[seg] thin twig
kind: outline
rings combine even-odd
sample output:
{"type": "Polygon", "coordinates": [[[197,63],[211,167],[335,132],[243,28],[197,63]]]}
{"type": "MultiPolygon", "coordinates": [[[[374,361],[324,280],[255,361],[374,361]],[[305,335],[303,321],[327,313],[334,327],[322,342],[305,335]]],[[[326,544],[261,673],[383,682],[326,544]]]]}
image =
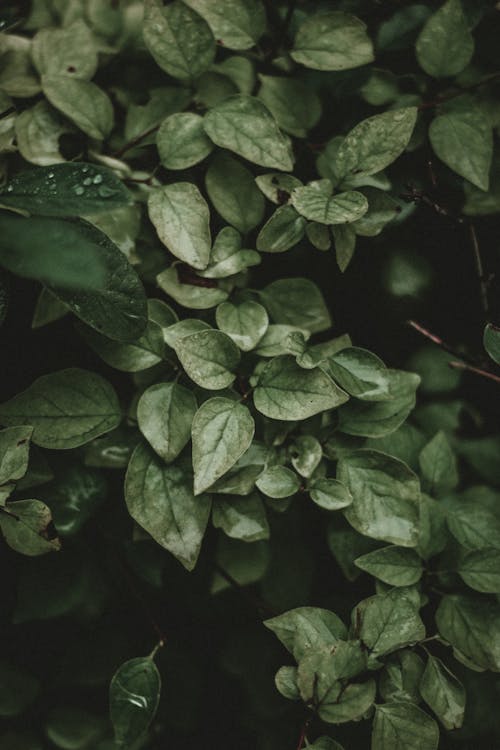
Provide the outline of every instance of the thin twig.
{"type": "Polygon", "coordinates": [[[420,111],[435,107],[475,90],[490,82],[500,78],[500,70],[484,78],[477,82],[461,88],[457,91],[448,95],[441,96],[431,101],[421,103],[417,108],[420,111]]]}
{"type": "Polygon", "coordinates": [[[480,250],[478,239],[474,225],[472,223],[468,225],[473,249],[477,273],[480,285],[480,289],[481,301],[484,313],[488,318],[489,311],[488,288],[487,280],[484,274],[484,270],[480,250]]]}
{"type": "Polygon", "coordinates": [[[153,126],[147,130],[136,136],[126,143],[122,147],[111,155],[116,158],[120,158],[128,151],[140,143],[144,139],[159,129],[160,125],[158,124],[153,126]]]}
{"type": "Polygon", "coordinates": [[[431,341],[444,350],[456,357],[463,358],[463,355],[458,352],[438,336],[427,329],[419,323],[413,320],[408,320],[407,324],[423,336],[431,341]]]}
{"type": "Polygon", "coordinates": [[[311,717],[310,717],[305,720],[305,721],[302,726],[297,746],[297,750],[302,750],[304,746],[304,741],[305,741],[307,737],[306,738],[308,728],[311,721],[311,717]]]}
{"type": "Polygon", "coordinates": [[[252,594],[243,586],[220,565],[216,564],[216,571],[234,588],[241,593],[242,596],[254,607],[261,610],[271,617],[278,615],[270,606],[268,603],[259,597],[252,594]]]}
{"type": "Polygon", "coordinates": [[[484,369],[479,368],[462,361],[449,361],[449,366],[455,369],[465,370],[476,374],[491,380],[497,383],[500,383],[500,376],[493,373],[484,369]]]}

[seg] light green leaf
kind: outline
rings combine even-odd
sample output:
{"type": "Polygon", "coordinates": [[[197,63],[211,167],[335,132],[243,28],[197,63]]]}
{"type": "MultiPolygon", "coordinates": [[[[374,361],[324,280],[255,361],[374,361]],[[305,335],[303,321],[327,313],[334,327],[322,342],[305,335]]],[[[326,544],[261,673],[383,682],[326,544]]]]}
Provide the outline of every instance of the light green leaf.
{"type": "Polygon", "coordinates": [[[312,649],[335,646],[342,640],[347,639],[347,628],[336,614],[325,609],[310,607],[299,607],[271,619],[264,621],[264,625],[271,630],[294,657],[298,661],[312,649]]]}
{"type": "Polygon", "coordinates": [[[336,510],[344,508],[348,506],[352,503],[352,497],[346,487],[339,481],[335,479],[323,478],[317,478],[310,484],[308,489],[312,500],[320,507],[326,510],[336,510]]]}
{"type": "Polygon", "coordinates": [[[493,153],[493,133],[491,127],[479,109],[461,109],[451,111],[438,115],[431,123],[429,129],[429,136],[432,147],[435,153],[449,168],[481,189],[487,192],[489,185],[489,175],[493,153]]]}
{"type": "Polygon", "coordinates": [[[130,660],[121,665],[112,678],[109,691],[110,717],[113,726],[117,747],[128,748],[142,737],[156,714],[160,698],[161,680],[158,670],[152,659],[139,657],[130,660]]]}
{"type": "Polygon", "coordinates": [[[290,497],[298,492],[300,487],[300,479],[291,469],[278,465],[267,468],[259,477],[256,482],[256,485],[261,492],[268,497],[275,499],[280,499],[290,497]]]}
{"type": "Polygon", "coordinates": [[[368,209],[368,201],[361,193],[353,191],[332,195],[332,184],[326,180],[321,180],[306,186],[297,188],[293,191],[291,199],[293,205],[298,212],[309,220],[328,225],[350,223],[361,217],[368,209]]]}
{"type": "Polygon", "coordinates": [[[353,256],[356,245],[356,232],[352,225],[334,225],[331,229],[334,241],[337,265],[342,273],[346,270],[353,256]]]}
{"type": "Polygon", "coordinates": [[[194,494],[198,495],[213,485],[215,481],[227,473],[250,446],[254,435],[255,427],[254,421],[247,407],[237,401],[222,397],[214,397],[204,402],[194,416],[191,429],[193,448],[194,494]]]}
{"type": "Polygon", "coordinates": [[[0,511],[0,526],[6,542],[14,550],[28,556],[36,556],[59,550],[61,546],[56,534],[51,531],[52,516],[49,508],[43,502],[33,499],[27,499],[9,503],[0,511]]]}
{"type": "Polygon", "coordinates": [[[210,217],[208,205],[198,189],[193,183],[185,182],[180,182],[165,186],[151,193],[148,199],[148,208],[149,216],[157,231],[159,238],[176,257],[197,269],[203,269],[207,267],[210,255],[211,239],[209,221],[210,217]]]}
{"type": "Polygon", "coordinates": [[[139,429],[159,456],[168,463],[174,460],[181,452],[190,439],[192,421],[197,409],[197,405],[194,393],[174,382],[172,383],[158,383],[149,387],[141,396],[137,405],[137,417],[139,429]]]}
{"type": "Polygon", "coordinates": [[[237,305],[227,302],[218,306],[216,310],[216,320],[218,328],[228,335],[242,351],[250,351],[255,348],[266,332],[269,324],[268,316],[264,307],[257,302],[247,301],[237,305]]]}
{"type": "Polygon", "coordinates": [[[417,107],[409,107],[387,111],[363,120],[351,130],[341,143],[335,160],[335,169],[340,178],[348,178],[366,176],[379,172],[397,159],[403,152],[408,144],[415,125],[417,114],[417,107]]]}
{"type": "Polygon", "coordinates": [[[90,80],[96,72],[98,65],[98,49],[95,38],[89,28],[83,20],[79,19],[64,28],[43,28],[34,36],[31,49],[32,60],[40,76],[64,76],[72,78],[90,80]]]}
{"type": "Polygon", "coordinates": [[[208,323],[196,318],[185,318],[174,323],[163,330],[164,339],[167,344],[174,349],[176,349],[178,344],[182,338],[189,335],[203,330],[207,330],[211,329],[208,323]]]}
{"type": "Polygon", "coordinates": [[[215,39],[206,21],[182,2],[177,0],[164,8],[160,0],[146,0],[144,6],[143,37],[146,45],[157,64],[172,77],[188,81],[194,79],[209,68],[215,58],[215,39]]]}
{"type": "Polygon", "coordinates": [[[292,353],[291,347],[289,346],[290,334],[300,333],[306,341],[310,337],[310,333],[294,326],[284,325],[279,324],[275,325],[271,324],[256,348],[255,353],[262,357],[268,358],[290,353],[292,353]]]}
{"type": "Polygon", "coordinates": [[[442,494],[448,492],[456,486],[459,480],[456,457],[448,441],[444,432],[440,431],[427,443],[420,453],[419,458],[419,462],[422,475],[428,484],[430,489],[430,493],[442,494]]]}
{"type": "Polygon", "coordinates": [[[161,328],[154,321],[149,321],[144,334],[132,343],[125,343],[109,339],[88,327],[78,325],[77,329],[91,348],[110,366],[125,372],[138,372],[150,368],[162,361],[165,347],[161,328]]]}
{"type": "Polygon", "coordinates": [[[111,385],[99,375],[77,368],[72,368],[42,376],[33,382],[27,389],[0,405],[0,423],[7,426],[24,425],[33,425],[32,442],[39,446],[52,449],[68,449],[83,445],[93,439],[114,429],[121,420],[121,412],[116,394],[111,385]]]}
{"type": "Polygon", "coordinates": [[[297,472],[303,477],[308,478],[313,475],[323,456],[323,452],[321,444],[317,438],[311,435],[301,435],[296,438],[291,448],[291,462],[297,472]]]}
{"type": "Polygon", "coordinates": [[[405,547],[415,547],[418,541],[419,523],[420,488],[417,476],[402,462],[377,451],[361,450],[341,456],[337,468],[337,478],[346,485],[353,498],[353,503],[345,510],[345,515],[350,524],[360,533],[375,539],[382,540],[405,547]]]}
{"type": "Polygon", "coordinates": [[[297,31],[291,56],[297,62],[307,67],[319,70],[345,70],[355,68],[372,62],[374,58],[373,45],[366,32],[366,26],[360,19],[345,13],[333,11],[311,15],[303,22],[297,31]]]}
{"type": "Polygon", "coordinates": [[[409,586],[415,584],[421,577],[423,570],[422,563],[417,553],[411,549],[394,546],[387,546],[357,558],[354,562],[357,567],[391,586],[409,586]]]}
{"type": "Polygon", "coordinates": [[[244,497],[232,497],[216,499],[214,503],[212,518],[214,526],[223,530],[229,537],[248,542],[254,542],[269,538],[269,526],[264,505],[259,495],[255,493],[244,497]]]}
{"type": "Polygon", "coordinates": [[[237,230],[232,227],[224,227],[218,234],[214,242],[210,255],[210,261],[208,267],[199,274],[204,278],[226,278],[245,270],[250,267],[260,264],[261,258],[257,251],[241,249],[241,237],[237,230]]]}
{"type": "Polygon", "coordinates": [[[400,204],[384,191],[371,187],[366,187],[362,191],[368,201],[369,207],[367,212],[359,219],[354,223],[353,228],[357,235],[368,237],[378,236],[386,225],[392,221],[400,213],[401,208],[400,204]]]}
{"type": "Polygon", "coordinates": [[[468,552],[460,563],[458,569],[460,575],[466,584],[477,591],[484,593],[500,593],[500,550],[496,549],[485,549],[468,552]]]}
{"type": "Polygon", "coordinates": [[[163,121],[157,134],[156,142],[161,163],[166,169],[179,170],[186,169],[198,163],[207,157],[213,149],[213,145],[205,133],[203,126],[203,118],[196,113],[187,112],[172,114],[163,121]]]}
{"type": "Polygon", "coordinates": [[[262,252],[277,253],[284,252],[298,243],[304,236],[307,222],[305,218],[298,213],[292,205],[283,205],[276,210],[261,229],[257,238],[256,245],[258,250],[262,252]]]}
{"type": "Polygon", "coordinates": [[[28,467],[30,440],[34,429],[30,426],[22,426],[8,428],[0,431],[0,486],[10,482],[16,482],[24,476],[28,467]]]}
{"type": "MultiPolygon", "coordinates": [[[[149,100],[144,104],[129,104],[127,111],[124,130],[124,138],[127,142],[143,134],[150,129],[160,125],[164,119],[173,114],[180,112],[188,106],[191,101],[192,93],[189,88],[176,85],[156,87],[149,91],[149,100]]],[[[155,134],[151,133],[152,135],[141,138],[140,146],[144,146],[155,142],[155,134]]]]}
{"type": "Polygon", "coordinates": [[[251,162],[262,166],[285,171],[292,171],[294,162],[289,139],[282,134],[274,118],[264,104],[257,98],[242,94],[229,97],[210,110],[205,116],[205,129],[209,137],[216,145],[234,152],[251,162]]]}
{"type": "Polygon", "coordinates": [[[291,356],[281,356],[273,359],[265,367],[259,377],[258,384],[254,392],[254,401],[256,409],[269,418],[287,421],[302,420],[324,411],[335,408],[346,401],[348,397],[327,375],[320,370],[305,370],[299,367],[291,356]]]}
{"type": "Polygon", "coordinates": [[[282,666],[275,675],[275,684],[278,691],[286,698],[290,700],[300,700],[301,696],[297,684],[297,668],[292,666],[282,666]]]}
{"type": "Polygon", "coordinates": [[[114,121],[113,106],[107,94],[93,82],[70,78],[66,76],[51,76],[42,76],[42,85],[44,94],[52,105],[70,120],[89,137],[102,141],[108,136],[113,127],[114,121]]]}
{"type": "Polygon", "coordinates": [[[228,292],[218,287],[217,282],[210,286],[196,283],[190,283],[184,276],[180,276],[182,270],[179,263],[174,264],[159,274],[156,279],[159,287],[168,295],[181,305],[188,308],[201,310],[212,308],[225,301],[228,297],[228,292]]]}
{"type": "Polygon", "coordinates": [[[284,278],[271,283],[260,292],[260,296],[271,317],[275,323],[294,326],[306,329],[312,333],[323,331],[329,328],[333,324],[322,294],[316,284],[308,279],[300,278],[284,278]]]}
{"type": "Polygon", "coordinates": [[[308,131],[318,123],[322,113],[321,100],[311,86],[298,79],[260,75],[261,85],[257,95],[264,103],[276,120],[280,128],[287,133],[294,136],[305,138],[308,131]]]}
{"type": "Polygon", "coordinates": [[[471,60],[474,50],[474,40],[469,30],[467,20],[464,14],[460,0],[447,0],[426,22],[416,42],[416,53],[418,62],[424,71],[433,77],[445,77],[454,76],[461,72],[471,60]]]}
{"type": "Polygon", "coordinates": [[[457,595],[444,595],[436,613],[436,622],[440,635],[454,647],[457,658],[463,657],[469,660],[480,669],[486,669],[500,673],[500,604],[486,598],[457,595]]]}
{"type": "Polygon", "coordinates": [[[420,684],[420,692],[424,700],[433,711],[446,729],[451,730],[461,728],[464,717],[466,697],[464,688],[462,684],[440,659],[429,655],[420,684]]]}
{"type": "Polygon", "coordinates": [[[335,381],[351,395],[361,400],[372,401],[383,401],[391,398],[391,377],[392,371],[388,370],[383,362],[373,353],[357,347],[346,347],[329,357],[325,364],[325,369],[335,381]]]}
{"type": "Polygon", "coordinates": [[[15,121],[15,127],[16,139],[19,150],[24,159],[33,164],[45,166],[64,161],[59,150],[59,142],[60,136],[71,131],[73,127],[61,118],[55,110],[44,100],[37,103],[31,108],[26,109],[18,115],[15,121]]]}
{"type": "Polygon", "coordinates": [[[212,161],[206,173],[205,182],[208,195],[210,200],[221,217],[244,235],[261,223],[264,215],[264,198],[256,185],[252,173],[239,162],[226,153],[220,153],[212,161]]]}
{"type": "Polygon", "coordinates": [[[414,750],[437,750],[439,741],[439,730],[435,721],[423,711],[411,703],[405,702],[401,703],[389,703],[382,705],[377,705],[373,725],[371,750],[407,750],[410,746],[414,750]]]}
{"type": "Polygon", "coordinates": [[[500,519],[496,513],[471,499],[452,506],[447,512],[446,518],[449,529],[457,541],[467,550],[480,550],[490,548],[500,550],[500,519]]]}
{"type": "Polygon", "coordinates": [[[424,664],[421,658],[414,650],[404,649],[395,653],[388,658],[381,673],[379,684],[380,694],[384,701],[388,703],[395,702],[409,702],[417,704],[420,702],[420,696],[419,687],[421,678],[424,671],[424,664]]]}
{"type": "Polygon", "coordinates": [[[186,4],[202,16],[208,23],[215,37],[223,47],[233,50],[244,50],[252,48],[266,30],[266,15],[264,6],[261,0],[219,0],[215,3],[211,0],[186,0],[186,4]]]}
{"type": "Polygon", "coordinates": [[[135,521],[152,536],[155,541],[169,551],[189,570],[193,569],[197,560],[210,513],[211,501],[208,495],[193,496],[191,479],[185,465],[166,464],[152,452],[146,444],[139,444],[132,455],[125,479],[125,499],[130,514],[135,521]]]}
{"type": "Polygon", "coordinates": [[[290,199],[292,191],[297,187],[301,187],[302,183],[299,179],[292,175],[276,172],[272,172],[255,177],[255,182],[264,195],[272,202],[278,205],[281,205],[290,199]]]}
{"type": "Polygon", "coordinates": [[[488,323],[484,330],[483,339],[483,344],[486,351],[496,364],[500,364],[500,328],[488,323]]]}
{"type": "Polygon", "coordinates": [[[225,333],[215,330],[207,330],[192,334],[181,339],[177,345],[176,352],[183,367],[191,379],[198,385],[209,390],[218,390],[228,387],[235,379],[234,371],[240,361],[240,352],[232,340],[225,333]]]}
{"type": "Polygon", "coordinates": [[[222,62],[215,64],[212,68],[231,80],[237,87],[240,92],[246,94],[251,94],[255,86],[255,64],[249,59],[241,55],[235,55],[225,58],[222,62]]]}

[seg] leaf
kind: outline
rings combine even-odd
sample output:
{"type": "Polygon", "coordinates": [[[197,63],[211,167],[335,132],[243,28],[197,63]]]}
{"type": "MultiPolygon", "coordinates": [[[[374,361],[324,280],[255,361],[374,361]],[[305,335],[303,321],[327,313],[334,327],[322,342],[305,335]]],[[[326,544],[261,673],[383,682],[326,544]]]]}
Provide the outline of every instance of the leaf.
{"type": "Polygon", "coordinates": [[[51,533],[50,526],[52,519],[50,510],[43,502],[33,499],[24,499],[15,502],[7,503],[0,513],[0,527],[7,543],[14,550],[28,556],[36,556],[60,550],[61,546],[56,534],[51,533]]]}
{"type": "Polygon", "coordinates": [[[268,363],[260,374],[257,386],[254,392],[254,402],[256,409],[269,418],[287,421],[302,420],[329,409],[334,409],[347,400],[348,396],[324,373],[320,370],[305,370],[299,367],[291,356],[281,356],[273,359],[268,363]]]}
{"type": "Polygon", "coordinates": [[[210,200],[221,217],[244,235],[261,223],[264,213],[264,198],[256,185],[252,173],[239,162],[226,153],[222,152],[216,156],[208,168],[205,179],[206,188],[210,200]]]}
{"type": "Polygon", "coordinates": [[[158,707],[161,689],[161,679],[157,668],[152,659],[139,657],[130,660],[121,665],[112,678],[109,692],[110,716],[114,731],[116,744],[120,747],[128,747],[141,738],[149,726],[155,715],[158,707]]]}
{"type": "Polygon", "coordinates": [[[31,327],[35,329],[39,328],[56,321],[59,320],[69,313],[68,308],[53,295],[47,288],[43,287],[38,297],[33,316],[31,327]]]}
{"type": "Polygon", "coordinates": [[[357,235],[368,237],[378,236],[387,224],[394,220],[401,211],[401,206],[396,200],[386,193],[381,190],[374,188],[366,187],[362,191],[368,201],[369,206],[367,212],[359,219],[354,224],[353,228],[357,235]]]}
{"type": "Polygon", "coordinates": [[[467,501],[453,506],[448,511],[446,517],[448,527],[455,539],[467,550],[480,550],[488,548],[500,550],[500,520],[497,515],[487,508],[472,501],[467,501]]]}
{"type": "Polygon", "coordinates": [[[139,428],[146,439],[159,456],[168,463],[174,460],[181,452],[190,439],[191,435],[191,425],[197,409],[196,398],[192,392],[176,383],[166,383],[162,382],[151,386],[144,391],[137,404],[137,419],[139,428]]]}
{"type": "Polygon", "coordinates": [[[292,203],[297,211],[308,219],[327,225],[342,224],[352,222],[361,217],[368,209],[368,201],[360,192],[352,191],[331,196],[331,183],[327,182],[326,187],[323,180],[306,186],[295,188],[291,196],[292,203]]]}
{"type": "Polygon", "coordinates": [[[389,703],[382,705],[377,705],[373,725],[371,749],[376,750],[407,750],[410,746],[416,750],[437,750],[439,739],[439,730],[435,721],[415,705],[406,702],[404,703],[389,703]]]}
{"type": "Polygon", "coordinates": [[[500,672],[500,606],[495,602],[483,597],[464,596],[456,594],[443,596],[436,613],[436,621],[438,629],[440,635],[454,647],[456,658],[464,657],[480,669],[488,669],[496,672],[500,672]]]}
{"type": "Polygon", "coordinates": [[[354,562],[357,567],[391,586],[409,586],[415,584],[421,577],[423,570],[422,563],[417,553],[411,549],[394,546],[387,546],[357,558],[354,562]]]}
{"type": "Polygon", "coordinates": [[[483,344],[486,351],[496,364],[500,364],[500,329],[488,323],[484,330],[483,339],[483,344]]]}
{"type": "Polygon", "coordinates": [[[292,464],[297,472],[303,477],[308,478],[313,475],[323,456],[323,451],[320,441],[312,435],[302,435],[297,437],[292,446],[291,457],[292,464]]]}
{"type": "Polygon", "coordinates": [[[241,237],[238,231],[232,227],[224,227],[218,234],[214,242],[210,255],[210,259],[209,266],[199,274],[204,278],[226,278],[246,269],[259,264],[261,259],[257,251],[241,249],[241,237]]]}
{"type": "Polygon", "coordinates": [[[54,449],[68,449],[83,445],[93,439],[114,429],[121,420],[121,412],[116,394],[111,385],[99,375],[77,368],[71,368],[40,377],[24,391],[0,405],[0,423],[8,426],[21,425],[33,425],[32,442],[42,447],[54,449]]]}
{"type": "Polygon", "coordinates": [[[429,127],[429,136],[432,147],[435,153],[449,168],[481,189],[487,192],[489,185],[489,175],[493,153],[493,137],[492,128],[479,110],[472,110],[463,109],[456,111],[451,111],[441,114],[434,118],[429,127]]]}
{"type": "Polygon", "coordinates": [[[440,659],[429,655],[420,684],[420,693],[427,704],[433,711],[446,729],[451,730],[461,728],[464,717],[466,697],[464,688],[462,684],[440,659]]]}
{"type": "Polygon", "coordinates": [[[418,37],[416,44],[416,53],[418,62],[424,71],[433,77],[443,77],[454,76],[461,72],[471,60],[474,50],[474,40],[469,30],[460,0],[447,0],[426,22],[418,37]]]}
{"type": "Polygon", "coordinates": [[[275,172],[271,172],[255,177],[255,182],[263,194],[274,204],[281,205],[290,199],[292,191],[297,187],[301,187],[302,183],[299,179],[292,175],[275,172]]]}
{"type": "Polygon", "coordinates": [[[261,492],[268,497],[275,499],[287,498],[297,493],[300,488],[300,479],[292,470],[283,466],[278,465],[267,468],[259,477],[256,482],[256,485],[261,492]]]}
{"type": "Polygon", "coordinates": [[[159,67],[173,77],[185,81],[193,80],[210,67],[215,57],[215,40],[209,26],[203,18],[182,2],[175,1],[164,8],[159,0],[146,0],[144,10],[143,33],[144,42],[159,67]]]}
{"type": "Polygon", "coordinates": [[[320,119],[322,111],[321,101],[317,93],[302,80],[290,78],[260,75],[261,86],[258,92],[258,97],[267,107],[282,130],[293,136],[305,138],[308,131],[316,125],[320,119]]]}
{"type": "Polygon", "coordinates": [[[148,321],[147,327],[143,335],[131,343],[125,343],[109,339],[90,328],[78,324],[77,329],[91,348],[110,366],[125,372],[138,372],[149,368],[161,362],[164,354],[164,343],[161,327],[152,321],[148,321]]]}
{"type": "Polygon", "coordinates": [[[265,508],[258,494],[254,493],[245,497],[232,497],[216,499],[214,503],[212,518],[214,526],[223,530],[229,537],[247,542],[254,542],[269,538],[269,528],[265,508]]]}
{"type": "Polygon", "coordinates": [[[191,284],[182,276],[180,276],[181,266],[177,263],[174,264],[159,274],[156,278],[159,287],[179,304],[185,307],[193,309],[208,309],[216,306],[228,298],[228,292],[216,285],[202,286],[195,283],[191,284]]]}
{"type": "Polygon", "coordinates": [[[289,345],[291,334],[300,334],[306,341],[310,337],[310,333],[294,326],[284,325],[273,325],[271,324],[256,348],[255,353],[262,357],[268,358],[290,353],[294,353],[289,345]]]}
{"type": "Polygon", "coordinates": [[[90,80],[95,75],[98,65],[97,46],[93,35],[89,28],[83,20],[76,20],[65,28],[57,29],[46,28],[41,30],[34,36],[31,48],[31,57],[40,76],[66,76],[73,78],[90,80]]]}
{"type": "Polygon", "coordinates": [[[312,333],[323,331],[329,328],[333,324],[322,294],[318,287],[310,279],[300,278],[284,278],[273,282],[264,288],[260,293],[262,301],[275,323],[295,326],[306,329],[312,333]]]}
{"type": "Polygon", "coordinates": [[[52,165],[63,160],[59,150],[59,142],[60,136],[71,131],[73,127],[66,121],[49,105],[47,101],[43,100],[37,103],[31,108],[26,109],[17,116],[15,123],[16,139],[20,154],[29,162],[41,166],[52,165]]]}
{"type": "Polygon", "coordinates": [[[366,32],[366,26],[360,19],[348,14],[336,11],[314,14],[307,18],[298,29],[295,38],[291,57],[297,62],[307,67],[319,70],[346,70],[368,64],[374,60],[374,55],[372,43],[366,32]]]}
{"type": "Polygon", "coordinates": [[[395,588],[384,594],[378,594],[362,601],[354,609],[352,615],[352,625],[355,634],[370,650],[372,659],[376,659],[404,647],[421,641],[425,636],[425,627],[419,615],[418,608],[411,593],[411,589],[403,588],[395,588]]]}
{"type": "Polygon", "coordinates": [[[266,15],[264,6],[261,0],[219,0],[216,4],[209,0],[186,0],[186,4],[202,16],[208,23],[215,37],[223,47],[233,50],[245,50],[253,47],[266,30],[266,15]]]}
{"type": "Polygon", "coordinates": [[[66,76],[57,76],[51,75],[42,77],[42,83],[43,91],[49,102],[89,137],[102,141],[109,135],[113,127],[114,121],[113,106],[107,94],[93,82],[70,78],[66,76]]]}
{"type": "Polygon", "coordinates": [[[29,457],[30,441],[33,431],[31,426],[21,426],[8,428],[0,431],[0,486],[10,482],[16,482],[24,476],[27,470],[29,457]]]}
{"type": "Polygon", "coordinates": [[[420,700],[419,686],[424,669],[424,663],[415,651],[408,649],[403,649],[396,652],[388,658],[382,671],[379,683],[380,695],[386,703],[399,702],[409,702],[418,704],[420,700]]]}
{"type": "Polygon", "coordinates": [[[182,338],[177,347],[176,352],[183,367],[190,378],[198,385],[208,390],[220,390],[229,386],[236,377],[234,373],[240,359],[240,352],[232,340],[224,332],[213,330],[205,330],[182,338]]]}
{"type": "Polygon", "coordinates": [[[197,269],[205,269],[209,262],[211,239],[209,221],[210,217],[208,205],[194,183],[184,182],[171,184],[158,189],[151,193],[148,199],[148,210],[150,219],[154,225],[160,239],[175,256],[197,269]]]}
{"type": "Polygon", "coordinates": [[[467,553],[460,563],[458,569],[459,574],[466,584],[477,591],[484,593],[500,593],[500,550],[494,549],[483,549],[467,553]]]}
{"type": "Polygon", "coordinates": [[[332,227],[332,233],[334,241],[337,265],[342,273],[346,270],[354,254],[356,243],[356,231],[351,225],[336,225],[332,227]]]}
{"type": "MultiPolygon", "coordinates": [[[[147,303],[143,287],[136,273],[123,254],[108,238],[105,234],[89,224],[81,221],[72,224],[67,222],[63,225],[59,219],[57,227],[57,237],[63,233],[67,242],[73,235],[71,230],[75,227],[81,248],[83,242],[94,245],[105,268],[105,280],[98,288],[87,291],[65,289],[55,282],[48,284],[51,292],[85,323],[109,338],[118,341],[132,341],[142,335],[147,325],[147,303]]],[[[56,221],[49,219],[35,219],[43,222],[56,221]]],[[[35,218],[28,219],[33,227],[35,218]]]]}
{"type": "Polygon", "coordinates": [[[156,140],[160,161],[165,168],[175,170],[187,169],[203,160],[211,153],[213,146],[205,133],[203,126],[203,118],[198,114],[189,112],[173,113],[163,121],[157,133],[156,140]]]}
{"type": "Polygon", "coordinates": [[[368,118],[360,122],[349,132],[340,145],[335,162],[335,168],[340,178],[347,178],[367,176],[377,173],[392,163],[402,154],[409,142],[416,122],[417,112],[416,106],[388,111],[368,118]]]}
{"type": "Polygon", "coordinates": [[[268,328],[269,322],[267,313],[264,307],[257,302],[247,301],[237,305],[227,302],[220,304],[216,310],[216,320],[218,328],[228,335],[242,351],[250,351],[255,348],[264,335],[268,328]]]}
{"type": "Polygon", "coordinates": [[[205,401],[195,414],[192,425],[193,459],[194,481],[194,494],[198,495],[210,487],[232,467],[250,446],[254,435],[255,427],[254,420],[246,406],[230,399],[222,397],[214,397],[205,401]]]}
{"type": "Polygon", "coordinates": [[[282,134],[270,112],[260,100],[252,96],[240,94],[225,99],[210,110],[205,116],[205,129],[209,137],[216,145],[229,150],[258,165],[284,171],[291,171],[294,163],[289,139],[282,134]]]}
{"type": "Polygon", "coordinates": [[[282,666],[275,675],[275,684],[278,691],[286,698],[292,700],[300,700],[301,696],[297,686],[297,668],[292,666],[282,666]]]}
{"type": "Polygon", "coordinates": [[[155,541],[174,555],[188,571],[195,567],[210,513],[211,503],[210,497],[206,495],[193,496],[191,479],[184,465],[166,464],[152,452],[146,444],[139,444],[131,457],[125,480],[125,499],[129,513],[136,522],[152,536],[155,541]]]}
{"type": "Polygon", "coordinates": [[[344,508],[352,503],[352,497],[346,487],[339,481],[335,479],[324,478],[315,479],[310,485],[308,489],[312,500],[320,507],[326,510],[332,511],[344,508]]]}
{"type": "Polygon", "coordinates": [[[305,218],[298,213],[292,205],[282,205],[271,216],[261,229],[257,237],[256,245],[259,252],[279,253],[284,252],[298,243],[304,236],[307,222],[305,218]]]}
{"type": "Polygon", "coordinates": [[[338,642],[347,638],[347,631],[345,626],[337,615],[325,609],[310,607],[298,607],[273,618],[264,621],[264,625],[274,633],[280,641],[294,657],[298,661],[312,649],[335,646],[338,642]]]}
{"type": "Polygon", "coordinates": [[[331,355],[325,363],[325,369],[335,381],[351,395],[363,401],[383,401],[392,399],[392,376],[394,371],[388,370],[383,362],[375,355],[367,350],[356,347],[346,347],[331,355]]]}
{"type": "Polygon", "coordinates": [[[443,494],[451,490],[457,485],[459,480],[456,457],[448,441],[444,432],[440,431],[425,446],[420,453],[419,458],[419,463],[423,478],[427,481],[431,493],[443,494]]]}

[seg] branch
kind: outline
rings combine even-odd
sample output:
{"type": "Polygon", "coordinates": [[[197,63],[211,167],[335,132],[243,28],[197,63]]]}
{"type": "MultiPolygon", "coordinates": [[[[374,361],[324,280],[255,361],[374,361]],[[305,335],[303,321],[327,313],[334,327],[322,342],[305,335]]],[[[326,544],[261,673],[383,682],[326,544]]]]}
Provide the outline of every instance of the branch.
{"type": "Polygon", "coordinates": [[[128,151],[140,143],[145,138],[158,130],[160,126],[158,123],[157,125],[153,126],[147,130],[136,136],[126,143],[122,147],[111,155],[115,158],[120,158],[128,151]]]}
{"type": "Polygon", "coordinates": [[[310,717],[305,720],[305,721],[301,728],[301,730],[297,746],[297,750],[302,750],[303,746],[304,748],[304,743],[307,738],[306,736],[309,725],[311,721],[311,717],[310,717]]]}
{"type": "Polygon", "coordinates": [[[495,382],[500,384],[500,376],[496,375],[489,371],[484,369],[478,368],[467,363],[462,361],[449,361],[449,366],[455,369],[465,370],[476,374],[491,380],[495,382]]]}
{"type": "Polygon", "coordinates": [[[469,224],[469,231],[472,243],[477,273],[480,285],[480,289],[481,301],[484,313],[488,318],[489,311],[488,288],[488,282],[484,274],[484,270],[477,236],[475,228],[473,224],[469,224]]]}
{"type": "Polygon", "coordinates": [[[499,71],[489,75],[477,82],[463,87],[456,92],[446,95],[438,97],[436,99],[426,102],[421,103],[417,108],[420,111],[436,107],[453,99],[475,90],[490,82],[500,78],[500,71],[499,71]]]}

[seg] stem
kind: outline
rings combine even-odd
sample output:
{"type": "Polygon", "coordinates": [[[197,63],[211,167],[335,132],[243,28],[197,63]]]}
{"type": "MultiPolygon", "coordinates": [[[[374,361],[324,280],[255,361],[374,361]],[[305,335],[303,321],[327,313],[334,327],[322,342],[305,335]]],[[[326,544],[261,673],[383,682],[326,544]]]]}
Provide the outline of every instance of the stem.
{"type": "Polygon", "coordinates": [[[162,638],[155,646],[151,653],[150,653],[148,658],[153,661],[157,653],[160,649],[164,647],[165,643],[165,642],[162,638]]]}
{"type": "Polygon", "coordinates": [[[12,106],[0,113],[0,120],[5,118],[16,112],[16,107],[12,106]]]}
{"type": "Polygon", "coordinates": [[[500,71],[489,75],[477,82],[463,87],[458,91],[448,95],[437,97],[436,99],[426,102],[421,103],[417,108],[420,111],[435,107],[441,104],[463,95],[471,91],[473,91],[492,81],[500,78],[500,71]]]}
{"type": "Polygon", "coordinates": [[[301,728],[301,730],[297,746],[297,750],[302,750],[304,746],[304,742],[308,740],[306,736],[309,725],[311,721],[310,717],[305,720],[305,721],[301,728]]]}
{"type": "Polygon", "coordinates": [[[158,123],[157,125],[153,126],[147,130],[136,136],[126,143],[122,147],[111,155],[116,158],[120,158],[128,151],[132,148],[140,143],[145,138],[158,130],[160,126],[158,123]]]}
{"type": "Polygon", "coordinates": [[[473,224],[469,224],[469,231],[472,243],[477,273],[480,284],[480,291],[481,301],[484,312],[487,318],[489,311],[488,288],[488,283],[484,274],[484,270],[480,250],[479,244],[475,228],[473,224]]]}
{"type": "Polygon", "coordinates": [[[261,610],[266,613],[266,616],[276,616],[277,614],[270,606],[269,604],[259,597],[254,595],[249,592],[233,577],[220,565],[216,563],[215,567],[217,572],[234,588],[241,593],[242,596],[254,607],[261,610]]]}
{"type": "Polygon", "coordinates": [[[500,376],[488,371],[474,366],[462,361],[449,361],[449,366],[455,369],[465,370],[471,372],[488,379],[500,384],[500,376]]]}
{"type": "Polygon", "coordinates": [[[408,320],[406,323],[423,336],[431,341],[441,348],[453,355],[462,359],[462,355],[445,342],[439,337],[414,320],[408,320]]]}

